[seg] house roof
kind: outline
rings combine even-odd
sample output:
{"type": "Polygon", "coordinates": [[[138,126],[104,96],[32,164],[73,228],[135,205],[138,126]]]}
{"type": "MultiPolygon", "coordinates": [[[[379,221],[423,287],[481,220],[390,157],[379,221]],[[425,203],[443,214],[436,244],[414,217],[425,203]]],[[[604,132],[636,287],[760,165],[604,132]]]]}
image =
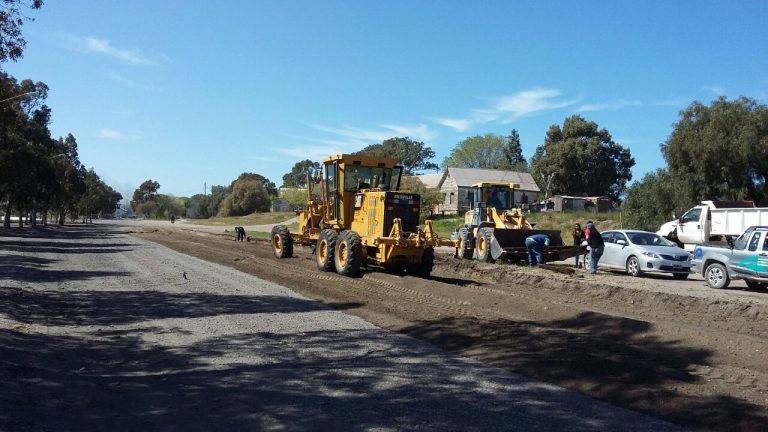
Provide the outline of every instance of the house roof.
{"type": "MultiPolygon", "coordinates": [[[[488,169],[466,168],[448,168],[447,173],[452,177],[459,187],[469,187],[473,184],[481,182],[502,182],[507,183],[512,182],[520,184],[519,190],[539,192],[540,190],[530,173],[488,169]]],[[[444,179],[440,181],[439,187],[442,187],[444,179]]]]}
{"type": "Polygon", "coordinates": [[[438,189],[440,184],[442,180],[445,175],[444,171],[443,173],[433,174],[429,174],[417,175],[416,178],[420,180],[424,185],[425,187],[433,189],[438,189]]]}

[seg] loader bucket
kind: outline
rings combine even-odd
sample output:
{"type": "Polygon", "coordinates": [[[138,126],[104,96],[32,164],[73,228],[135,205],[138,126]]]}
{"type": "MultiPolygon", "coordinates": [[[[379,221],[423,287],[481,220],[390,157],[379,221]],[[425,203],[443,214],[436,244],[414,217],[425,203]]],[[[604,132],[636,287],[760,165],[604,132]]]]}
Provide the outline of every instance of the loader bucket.
{"type": "Polygon", "coordinates": [[[560,231],[554,230],[536,230],[514,229],[494,229],[491,245],[491,255],[494,260],[509,259],[524,259],[527,255],[527,248],[525,244],[526,237],[536,234],[548,234],[551,238],[550,247],[560,247],[564,245],[560,231]]]}

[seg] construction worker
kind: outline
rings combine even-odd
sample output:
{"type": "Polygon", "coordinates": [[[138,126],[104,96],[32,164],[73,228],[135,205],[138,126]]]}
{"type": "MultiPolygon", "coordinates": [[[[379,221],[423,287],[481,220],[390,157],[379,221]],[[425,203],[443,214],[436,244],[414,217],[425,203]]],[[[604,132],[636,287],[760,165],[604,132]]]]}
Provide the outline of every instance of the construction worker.
{"type": "Polygon", "coordinates": [[[535,266],[539,264],[543,264],[545,261],[545,253],[550,244],[551,240],[550,236],[546,234],[535,234],[526,238],[525,243],[528,250],[528,260],[530,266],[535,266]]]}

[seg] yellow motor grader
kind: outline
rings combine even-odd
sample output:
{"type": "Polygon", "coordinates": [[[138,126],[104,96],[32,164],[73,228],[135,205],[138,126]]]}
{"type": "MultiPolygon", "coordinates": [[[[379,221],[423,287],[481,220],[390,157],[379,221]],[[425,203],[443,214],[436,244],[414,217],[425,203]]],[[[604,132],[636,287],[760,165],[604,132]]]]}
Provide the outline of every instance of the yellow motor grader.
{"type": "Polygon", "coordinates": [[[584,252],[584,248],[577,245],[573,247],[564,245],[560,231],[554,230],[537,230],[527,219],[522,209],[514,207],[514,190],[519,186],[515,183],[481,182],[471,185],[468,196],[472,209],[466,212],[464,225],[454,231],[451,238],[456,242],[456,255],[465,259],[475,259],[486,262],[501,260],[525,259],[527,255],[526,238],[535,234],[547,234],[550,238],[550,245],[546,252],[547,261],[563,260],[584,252]]]}
{"type": "Polygon", "coordinates": [[[419,228],[420,206],[420,194],[398,192],[402,171],[394,159],[342,154],[329,157],[324,160],[322,169],[307,175],[308,195],[307,210],[297,211],[299,219],[297,232],[291,233],[285,225],[274,226],[271,235],[271,242],[275,256],[279,258],[292,257],[294,245],[311,246],[315,254],[317,267],[322,271],[335,271],[342,275],[353,276],[359,273],[363,265],[378,265],[387,269],[429,278],[434,264],[434,246],[454,246],[454,242],[439,238],[433,229],[431,221],[427,220],[423,230],[419,228]],[[313,190],[319,184],[321,189],[319,199],[313,196],[313,190]]]}

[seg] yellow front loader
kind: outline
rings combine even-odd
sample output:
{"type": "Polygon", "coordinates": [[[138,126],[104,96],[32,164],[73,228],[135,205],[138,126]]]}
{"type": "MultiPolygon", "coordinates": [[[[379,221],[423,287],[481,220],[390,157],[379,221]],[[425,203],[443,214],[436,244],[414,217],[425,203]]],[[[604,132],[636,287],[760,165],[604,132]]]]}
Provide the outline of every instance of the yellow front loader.
{"type": "Polygon", "coordinates": [[[550,236],[550,246],[547,251],[547,261],[566,259],[576,255],[582,249],[565,246],[559,230],[537,230],[527,219],[522,209],[515,207],[514,190],[519,186],[514,183],[482,182],[471,185],[470,198],[472,209],[466,212],[464,225],[454,231],[452,238],[456,243],[456,255],[462,258],[491,262],[504,259],[525,259],[527,255],[526,238],[535,234],[546,234],[550,236]]]}
{"type": "Polygon", "coordinates": [[[272,247],[277,258],[292,257],[294,245],[311,246],[315,254],[317,266],[322,271],[335,271],[340,274],[352,276],[359,273],[363,265],[377,265],[392,271],[405,271],[409,274],[429,278],[434,264],[434,246],[455,246],[453,241],[439,238],[432,228],[431,220],[427,220],[424,229],[419,228],[421,198],[418,194],[399,192],[402,169],[393,159],[350,155],[335,155],[324,160],[322,170],[308,175],[308,204],[306,210],[298,211],[299,225],[296,233],[290,233],[287,227],[280,225],[273,228],[271,238],[272,247]],[[313,188],[321,187],[319,201],[313,197],[313,188]]]}

